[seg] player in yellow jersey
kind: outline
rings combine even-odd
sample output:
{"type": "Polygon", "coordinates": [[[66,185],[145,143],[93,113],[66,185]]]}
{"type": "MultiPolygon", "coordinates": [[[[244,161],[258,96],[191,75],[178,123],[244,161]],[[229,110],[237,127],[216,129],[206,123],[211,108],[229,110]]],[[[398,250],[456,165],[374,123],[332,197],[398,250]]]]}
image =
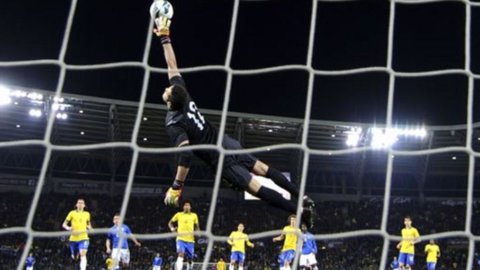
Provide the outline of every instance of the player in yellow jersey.
{"type": "Polygon", "coordinates": [[[175,270],[182,270],[184,258],[186,258],[191,263],[193,259],[194,253],[194,242],[195,244],[194,231],[196,230],[200,230],[199,225],[198,217],[196,213],[191,212],[191,201],[185,201],[183,205],[183,212],[179,212],[174,215],[169,222],[168,225],[171,231],[173,232],[177,231],[178,235],[176,239],[176,247],[178,256],[176,262],[175,266],[175,270]],[[173,226],[176,222],[177,227],[173,226]]]}
{"type": "Polygon", "coordinates": [[[216,270],[225,270],[225,260],[224,262],[223,258],[220,258],[218,262],[217,261],[216,270]]]}
{"type": "Polygon", "coordinates": [[[427,270],[435,270],[436,265],[437,261],[440,256],[440,249],[433,239],[428,242],[430,243],[425,246],[425,252],[427,255],[426,261],[427,263],[427,270]]]}
{"type": "Polygon", "coordinates": [[[62,226],[65,230],[72,231],[69,240],[72,259],[77,260],[80,255],[80,270],[86,270],[87,265],[87,261],[86,254],[88,249],[89,243],[89,239],[87,231],[92,229],[90,218],[90,213],[84,210],[85,208],[85,200],[79,197],[76,204],[76,209],[69,212],[62,226]]]}
{"type": "Polygon", "coordinates": [[[402,241],[397,244],[397,249],[400,249],[400,252],[398,260],[399,261],[400,269],[404,270],[405,269],[410,269],[414,264],[414,258],[415,250],[414,245],[419,242],[419,238],[420,236],[418,230],[412,226],[412,220],[410,216],[405,216],[404,221],[405,228],[403,228],[401,232],[402,237],[402,241]]]}
{"type": "Polygon", "coordinates": [[[231,253],[229,270],[234,270],[236,264],[238,263],[238,270],[243,270],[244,263],[245,259],[245,244],[253,248],[254,244],[249,241],[248,235],[244,233],[244,226],[241,222],[237,227],[237,231],[233,231],[230,235],[228,240],[228,244],[231,245],[231,253]]]}
{"type": "Polygon", "coordinates": [[[297,243],[298,237],[301,232],[296,226],[296,215],[290,215],[288,219],[289,225],[284,227],[281,235],[277,237],[273,238],[273,242],[275,242],[284,240],[283,248],[281,253],[279,256],[280,270],[291,270],[291,264],[295,256],[295,251],[297,247],[297,243]]]}

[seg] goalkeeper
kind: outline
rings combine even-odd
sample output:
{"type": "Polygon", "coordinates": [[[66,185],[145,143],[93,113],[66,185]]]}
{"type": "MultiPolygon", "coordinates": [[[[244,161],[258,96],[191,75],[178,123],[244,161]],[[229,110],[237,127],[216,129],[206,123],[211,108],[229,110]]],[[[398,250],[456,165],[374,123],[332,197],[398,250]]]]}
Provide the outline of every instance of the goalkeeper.
{"type": "MultiPolygon", "coordinates": [[[[188,93],[184,80],[178,70],[175,54],[171,43],[169,26],[171,22],[168,18],[161,16],[155,19],[156,28],[152,31],[159,37],[162,44],[165,58],[168,67],[169,87],[165,88],[162,97],[168,108],[165,121],[167,133],[175,146],[180,147],[203,144],[217,144],[218,130],[208,122],[200,112],[197,106],[188,93]]],[[[258,160],[254,156],[247,154],[225,155],[223,166],[222,177],[228,184],[237,189],[244,190],[274,206],[292,213],[296,213],[297,207],[296,203],[285,199],[277,192],[262,185],[261,180],[254,175],[266,176],[279,186],[285,189],[298,199],[299,189],[292,183],[279,171],[258,160]]],[[[181,194],[190,167],[192,156],[195,155],[207,164],[214,174],[218,163],[219,155],[217,151],[205,150],[185,151],[179,153],[175,179],[165,198],[165,204],[178,206],[178,200],[181,194]]],[[[302,220],[311,227],[313,222],[312,217],[314,202],[306,196],[303,199],[303,209],[302,220]]],[[[223,139],[222,144],[225,149],[243,149],[237,140],[225,135],[223,139]]]]}

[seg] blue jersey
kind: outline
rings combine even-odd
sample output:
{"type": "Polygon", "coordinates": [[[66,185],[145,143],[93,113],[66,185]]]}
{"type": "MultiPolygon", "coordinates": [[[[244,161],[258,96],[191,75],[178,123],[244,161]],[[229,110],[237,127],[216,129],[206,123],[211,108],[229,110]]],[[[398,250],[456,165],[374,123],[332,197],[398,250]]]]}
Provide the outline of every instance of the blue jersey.
{"type": "MultiPolygon", "coordinates": [[[[113,226],[109,231],[107,237],[111,240],[112,244],[112,248],[118,248],[118,244],[122,235],[120,234],[117,226],[113,226]]],[[[127,225],[123,224],[120,228],[122,229],[120,229],[124,235],[120,247],[122,249],[128,249],[128,240],[127,235],[128,235],[132,234],[130,229],[127,225]]]]}
{"type": "Polygon", "coordinates": [[[317,247],[313,234],[312,234],[308,232],[303,234],[302,235],[303,243],[302,250],[302,254],[318,253],[317,252],[317,247]]]}
{"type": "Polygon", "coordinates": [[[394,269],[398,269],[400,267],[399,264],[398,260],[393,260],[391,264],[391,267],[394,269]]]}
{"type": "Polygon", "coordinates": [[[26,261],[26,265],[27,267],[31,267],[35,264],[35,260],[34,257],[30,256],[28,257],[27,257],[26,261]]]}
{"type": "Polygon", "coordinates": [[[161,257],[155,257],[153,261],[153,266],[161,266],[163,261],[161,257]]]}

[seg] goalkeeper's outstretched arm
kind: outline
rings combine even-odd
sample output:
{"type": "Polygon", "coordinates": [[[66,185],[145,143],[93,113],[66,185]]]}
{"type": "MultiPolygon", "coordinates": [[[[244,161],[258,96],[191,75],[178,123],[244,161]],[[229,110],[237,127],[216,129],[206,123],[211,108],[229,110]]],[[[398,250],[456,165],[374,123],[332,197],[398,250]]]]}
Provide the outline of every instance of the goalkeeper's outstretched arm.
{"type": "Polygon", "coordinates": [[[170,35],[170,28],[171,20],[165,17],[161,16],[155,20],[156,27],[153,32],[160,38],[164,51],[164,55],[168,69],[168,75],[169,79],[175,76],[181,76],[181,74],[179,73],[175,55],[171,42],[170,35]]]}

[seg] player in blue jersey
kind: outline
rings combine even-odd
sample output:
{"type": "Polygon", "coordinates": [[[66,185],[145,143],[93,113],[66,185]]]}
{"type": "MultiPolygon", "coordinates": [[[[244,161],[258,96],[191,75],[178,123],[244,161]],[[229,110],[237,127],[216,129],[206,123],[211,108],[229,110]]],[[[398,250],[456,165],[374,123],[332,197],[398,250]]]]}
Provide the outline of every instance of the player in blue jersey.
{"type": "Polygon", "coordinates": [[[130,237],[136,246],[141,246],[141,243],[136,239],[132,233],[130,228],[125,224],[121,224],[120,214],[116,213],[113,218],[114,226],[110,228],[110,229],[107,235],[106,244],[106,252],[110,255],[114,262],[114,270],[120,269],[119,264],[121,262],[123,267],[128,267],[130,260],[130,254],[128,244],[128,238],[130,237]]]}
{"type": "Polygon", "coordinates": [[[391,269],[395,270],[399,270],[400,268],[399,262],[396,256],[395,257],[394,255],[393,260],[390,265],[391,267],[391,269]]]}
{"type": "Polygon", "coordinates": [[[35,258],[34,258],[32,253],[30,252],[27,258],[25,263],[26,267],[26,270],[33,270],[33,267],[36,261],[35,262],[35,258]]]}
{"type": "Polygon", "coordinates": [[[318,270],[317,264],[316,255],[318,251],[316,243],[313,234],[309,233],[306,224],[302,224],[301,226],[302,236],[303,245],[302,246],[302,252],[300,258],[300,269],[303,270],[318,270]]]}
{"type": "Polygon", "coordinates": [[[163,260],[159,253],[157,253],[153,261],[153,270],[161,270],[161,267],[163,263],[163,260]]]}

